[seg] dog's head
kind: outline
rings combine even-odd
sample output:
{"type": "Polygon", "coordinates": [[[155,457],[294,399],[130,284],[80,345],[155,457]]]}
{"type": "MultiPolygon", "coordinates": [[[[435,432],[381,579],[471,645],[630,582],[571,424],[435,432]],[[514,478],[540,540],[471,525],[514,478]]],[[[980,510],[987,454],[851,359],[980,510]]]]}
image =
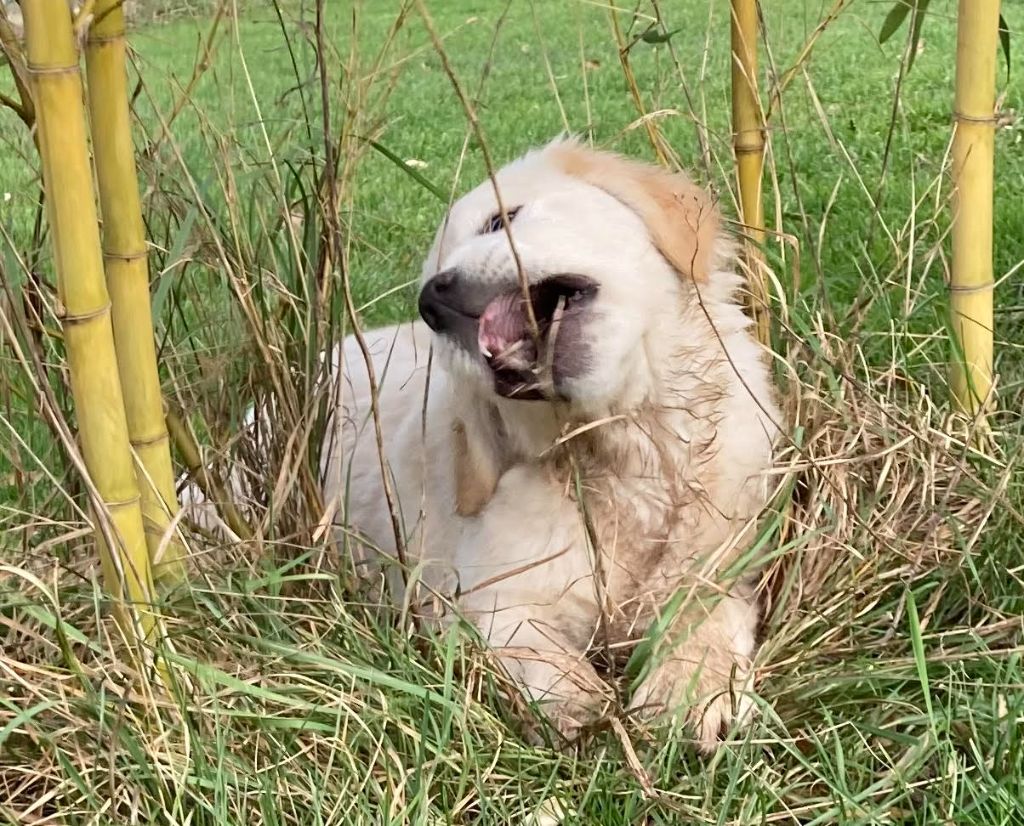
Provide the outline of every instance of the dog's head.
{"type": "Polygon", "coordinates": [[[447,368],[464,381],[481,382],[502,397],[526,400],[547,399],[565,401],[585,410],[604,410],[627,397],[644,396],[657,371],[651,341],[680,319],[680,302],[707,281],[716,263],[720,214],[708,194],[683,175],[590,149],[570,140],[559,140],[499,170],[495,185],[488,180],[456,202],[440,228],[424,266],[419,305],[421,315],[435,333],[438,353],[447,368]]]}

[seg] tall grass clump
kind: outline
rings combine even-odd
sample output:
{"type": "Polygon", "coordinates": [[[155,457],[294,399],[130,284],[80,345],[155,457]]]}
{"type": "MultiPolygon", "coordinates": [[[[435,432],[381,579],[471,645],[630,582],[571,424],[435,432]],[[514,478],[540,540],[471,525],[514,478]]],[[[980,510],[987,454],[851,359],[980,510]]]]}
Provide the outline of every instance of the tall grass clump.
{"type": "MultiPolygon", "coordinates": [[[[338,398],[337,366],[320,354],[354,329],[413,317],[419,261],[450,198],[487,175],[482,143],[497,164],[568,127],[602,146],[691,168],[738,218],[729,91],[733,64],[730,9],[714,2],[521,5],[457,3],[220,5],[131,32],[129,82],[162,388],[172,412],[176,466],[207,469],[202,526],[190,525],[190,578],[158,605],[174,648],[165,656],[188,683],[152,698],[120,654],[85,532],[84,491],[54,437],[73,423],[49,243],[54,227],[40,217],[33,140],[16,113],[4,111],[0,159],[0,264],[3,268],[0,521],[0,822],[128,822],[205,824],[448,823],[743,824],[1016,823],[1023,794],[1021,573],[1024,569],[1021,406],[1019,247],[995,245],[996,352],[1001,408],[990,415],[991,439],[979,446],[948,390],[946,293],[952,273],[950,127],[956,23],[952,4],[933,0],[921,40],[876,42],[888,7],[793,0],[761,5],[758,84],[769,131],[762,189],[774,361],[788,416],[773,500],[754,547],[763,571],[765,645],[755,664],[760,714],[711,758],[698,758],[684,733],[642,728],[627,715],[612,716],[569,750],[529,745],[488,654],[461,628],[430,636],[351,574],[345,536],[327,530],[337,505],[321,500],[318,478],[328,411],[338,398]],[[38,398],[55,414],[40,424],[38,398]]],[[[1004,84],[995,138],[995,238],[1008,238],[1021,223],[1020,88],[1004,84]]],[[[1024,20],[1010,4],[1003,11],[1013,32],[1024,20]]]]}

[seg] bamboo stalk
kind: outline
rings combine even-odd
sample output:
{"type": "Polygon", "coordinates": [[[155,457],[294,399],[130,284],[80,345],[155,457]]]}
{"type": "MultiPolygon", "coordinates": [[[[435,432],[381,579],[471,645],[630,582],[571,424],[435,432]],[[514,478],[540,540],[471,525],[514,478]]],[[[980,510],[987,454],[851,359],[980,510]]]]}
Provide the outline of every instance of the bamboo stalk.
{"type": "Polygon", "coordinates": [[[167,536],[178,506],[156,356],[150,301],[148,255],[133,148],[127,86],[125,20],[121,0],[96,0],[85,52],[88,83],[88,101],[102,220],[102,238],[107,287],[111,298],[113,331],[130,438],[139,466],[137,473],[152,569],[155,578],[182,579],[185,573],[185,547],[176,535],[167,536]]]}
{"type": "Polygon", "coordinates": [[[59,306],[82,456],[102,506],[95,514],[97,541],[106,587],[115,599],[115,614],[128,634],[147,637],[156,624],[151,608],[152,583],[141,506],[129,440],[110,317],[110,301],[105,284],[90,163],[87,149],[85,116],[77,50],[66,0],[21,0],[25,23],[28,72],[35,101],[40,151],[58,287],[59,306]]]}
{"type": "Polygon", "coordinates": [[[763,118],[757,86],[757,0],[731,0],[732,96],[733,141],[740,198],[740,218],[745,227],[747,240],[745,247],[749,273],[750,309],[755,320],[759,339],[767,344],[770,337],[767,285],[765,281],[762,245],[764,241],[764,218],[762,188],[765,143],[763,118]]]}
{"type": "Polygon", "coordinates": [[[962,411],[972,416],[981,415],[991,401],[993,378],[993,172],[995,117],[995,83],[1000,7],[1000,0],[959,0],[954,116],[955,124],[952,149],[954,186],[952,242],[951,314],[957,352],[952,368],[951,380],[954,398],[962,411]]]}

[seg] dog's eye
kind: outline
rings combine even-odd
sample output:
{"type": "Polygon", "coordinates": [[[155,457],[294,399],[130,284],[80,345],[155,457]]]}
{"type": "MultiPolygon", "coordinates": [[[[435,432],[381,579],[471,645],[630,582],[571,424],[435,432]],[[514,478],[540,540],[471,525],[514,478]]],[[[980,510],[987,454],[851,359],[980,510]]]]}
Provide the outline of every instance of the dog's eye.
{"type": "MultiPolygon", "coordinates": [[[[487,234],[500,231],[503,227],[500,210],[488,218],[481,231],[481,234],[487,234]]],[[[510,224],[519,212],[520,207],[510,209],[506,210],[508,221],[510,224]]]]}

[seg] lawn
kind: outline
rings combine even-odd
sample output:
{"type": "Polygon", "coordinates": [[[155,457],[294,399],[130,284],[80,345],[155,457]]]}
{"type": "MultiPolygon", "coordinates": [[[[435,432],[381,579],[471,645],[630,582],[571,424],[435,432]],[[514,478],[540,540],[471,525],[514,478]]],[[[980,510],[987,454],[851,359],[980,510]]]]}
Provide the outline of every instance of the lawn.
{"type": "MultiPolygon", "coordinates": [[[[1000,58],[996,183],[997,342],[1000,404],[994,441],[981,453],[966,448],[946,398],[949,157],[956,4],[933,0],[912,71],[899,72],[905,32],[877,43],[889,2],[850,2],[815,36],[832,4],[808,0],[765,2],[766,65],[781,76],[813,42],[773,115],[766,203],[770,226],[788,236],[766,247],[777,278],[774,344],[793,428],[781,463],[791,468],[757,546],[770,572],[765,647],[757,666],[761,714],[712,758],[697,757],[682,732],[605,726],[577,748],[560,751],[526,744],[484,654],[467,634],[420,638],[400,614],[367,603],[333,545],[311,539],[317,515],[295,492],[273,504],[262,541],[222,549],[204,539],[191,585],[166,597],[171,662],[186,677],[168,698],[143,692],[105,611],[81,511],[81,486],[38,412],[37,393],[4,333],[0,346],[0,822],[241,824],[432,823],[733,824],[1024,823],[1023,484],[1016,470],[1024,443],[1021,264],[1024,259],[1024,86],[1000,58]]],[[[238,417],[254,395],[280,385],[304,401],[316,352],[344,328],[340,274],[318,300],[316,177],[324,163],[324,130],[308,3],[248,4],[235,16],[195,11],[143,23],[133,32],[140,169],[152,244],[153,296],[167,395],[214,452],[236,443],[238,417]]],[[[667,43],[636,42],[627,53],[644,109],[638,112],[620,61],[609,4],[579,0],[497,3],[437,0],[425,4],[498,164],[566,129],[638,157],[653,158],[644,123],[655,123],[693,174],[719,192],[726,212],[735,216],[729,130],[728,5],[700,0],[638,5],[643,16],[660,7],[667,43]]],[[[330,134],[337,143],[344,268],[365,325],[412,317],[420,260],[445,209],[439,194],[463,192],[485,176],[484,159],[420,14],[384,0],[332,0],[327,25],[330,134]]],[[[42,280],[32,299],[52,309],[46,228],[37,222],[38,178],[31,140],[13,114],[0,112],[0,265],[12,315],[32,272],[42,280]]],[[[46,310],[19,338],[55,366],[62,352],[46,310]]],[[[616,24],[628,42],[648,25],[625,3],[616,24]]],[[[1017,46],[1024,6],[1008,0],[1004,12],[1017,46]]],[[[264,471],[269,490],[279,481],[281,445],[264,471]]],[[[48,377],[59,407],[70,408],[59,372],[48,377]]]]}

